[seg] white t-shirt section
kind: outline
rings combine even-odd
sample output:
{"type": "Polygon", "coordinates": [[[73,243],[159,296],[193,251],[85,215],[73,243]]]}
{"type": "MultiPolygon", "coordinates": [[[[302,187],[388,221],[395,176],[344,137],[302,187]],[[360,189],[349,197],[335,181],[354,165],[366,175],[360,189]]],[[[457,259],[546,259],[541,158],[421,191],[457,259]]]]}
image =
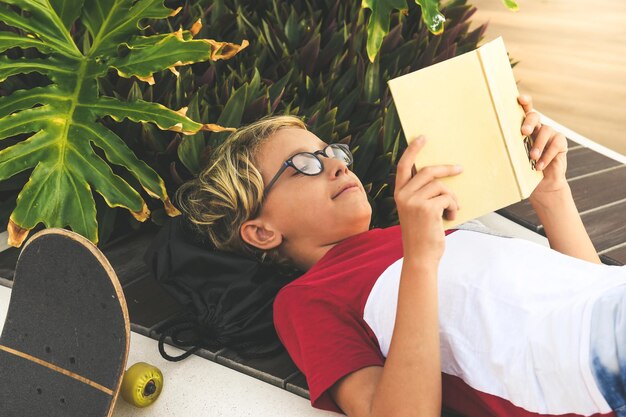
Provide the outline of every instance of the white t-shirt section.
{"type": "MultiPolygon", "coordinates": [[[[565,255],[546,247],[523,239],[499,237],[473,231],[459,230],[446,237],[446,248],[439,266],[439,311],[442,372],[460,377],[473,389],[503,398],[528,411],[544,414],[575,413],[585,415],[612,411],[596,386],[589,363],[589,341],[591,309],[597,297],[610,288],[626,284],[626,267],[594,264],[565,255]]],[[[393,331],[402,263],[401,259],[390,266],[376,282],[365,305],[364,318],[376,335],[383,355],[387,357],[393,331]]]]}

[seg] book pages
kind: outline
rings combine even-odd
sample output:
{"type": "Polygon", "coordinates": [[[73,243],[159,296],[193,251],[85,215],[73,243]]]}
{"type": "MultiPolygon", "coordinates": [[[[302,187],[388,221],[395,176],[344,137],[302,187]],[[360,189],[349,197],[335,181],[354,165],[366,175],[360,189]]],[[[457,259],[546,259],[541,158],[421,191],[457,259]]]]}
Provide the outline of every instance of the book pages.
{"type": "Polygon", "coordinates": [[[517,100],[519,93],[507,55],[506,49],[502,37],[499,37],[477,49],[494,104],[497,111],[503,136],[516,177],[520,193],[520,199],[527,198],[532,192],[543,177],[543,173],[532,169],[524,143],[524,136],[520,129],[525,116],[525,112],[517,100]]]}

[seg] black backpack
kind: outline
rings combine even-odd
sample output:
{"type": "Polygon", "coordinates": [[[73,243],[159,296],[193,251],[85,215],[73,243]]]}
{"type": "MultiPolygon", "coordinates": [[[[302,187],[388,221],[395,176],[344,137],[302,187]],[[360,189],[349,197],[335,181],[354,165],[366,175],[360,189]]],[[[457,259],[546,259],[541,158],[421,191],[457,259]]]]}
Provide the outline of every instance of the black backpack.
{"type": "Polygon", "coordinates": [[[269,356],[280,352],[283,348],[275,332],[272,307],[274,298],[279,290],[297,276],[245,257],[217,250],[211,245],[199,237],[182,215],[168,220],[145,253],[144,260],[152,272],[155,279],[179,302],[188,308],[184,316],[171,319],[159,326],[159,351],[166,360],[176,361],[184,359],[202,347],[212,349],[229,347],[245,358],[269,356]],[[164,341],[169,335],[174,345],[187,350],[178,357],[169,356],[164,349],[164,341]]]}

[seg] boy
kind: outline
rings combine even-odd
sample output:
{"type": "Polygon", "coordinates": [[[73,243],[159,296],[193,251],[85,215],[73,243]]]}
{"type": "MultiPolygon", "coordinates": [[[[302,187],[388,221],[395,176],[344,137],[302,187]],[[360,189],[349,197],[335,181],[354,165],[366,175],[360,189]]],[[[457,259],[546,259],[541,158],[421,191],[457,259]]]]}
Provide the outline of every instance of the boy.
{"type": "Polygon", "coordinates": [[[529,97],[519,97],[526,114],[521,133],[534,135],[535,147],[530,153],[545,176],[529,198],[544,226],[551,249],[522,240],[463,230],[443,230],[442,215],[453,220],[461,202],[437,178],[461,174],[462,167],[442,166],[417,167],[413,165],[426,141],[422,136],[411,143],[398,163],[394,193],[400,226],[369,230],[371,210],[359,179],[348,168],[353,158],[345,145],[328,145],[307,130],[299,119],[284,116],[261,120],[234,133],[215,153],[207,168],[193,181],[184,185],[176,196],[186,217],[219,248],[307,271],[280,291],[274,302],[275,329],[296,364],[306,376],[313,406],[357,416],[439,416],[442,405],[468,416],[593,415],[600,414],[625,416],[626,308],[626,268],[602,265],[580,219],[565,178],[567,145],[564,136],[541,124],[529,97]]]}

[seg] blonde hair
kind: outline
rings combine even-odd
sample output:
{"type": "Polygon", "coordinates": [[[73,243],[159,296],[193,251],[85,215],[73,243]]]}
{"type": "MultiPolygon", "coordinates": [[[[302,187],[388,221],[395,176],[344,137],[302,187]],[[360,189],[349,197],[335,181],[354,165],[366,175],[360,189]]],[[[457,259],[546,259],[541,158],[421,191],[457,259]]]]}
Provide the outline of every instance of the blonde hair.
{"type": "Polygon", "coordinates": [[[269,251],[264,251],[245,242],[240,235],[240,228],[243,223],[258,216],[263,199],[264,185],[261,174],[257,168],[256,158],[260,145],[277,130],[288,127],[306,129],[302,120],[294,116],[270,116],[238,129],[234,132],[220,145],[215,149],[206,166],[197,177],[181,185],[175,195],[175,199],[189,224],[203,237],[219,250],[237,253],[265,262],[282,266],[290,266],[288,261],[280,256],[277,248],[269,251]]]}

